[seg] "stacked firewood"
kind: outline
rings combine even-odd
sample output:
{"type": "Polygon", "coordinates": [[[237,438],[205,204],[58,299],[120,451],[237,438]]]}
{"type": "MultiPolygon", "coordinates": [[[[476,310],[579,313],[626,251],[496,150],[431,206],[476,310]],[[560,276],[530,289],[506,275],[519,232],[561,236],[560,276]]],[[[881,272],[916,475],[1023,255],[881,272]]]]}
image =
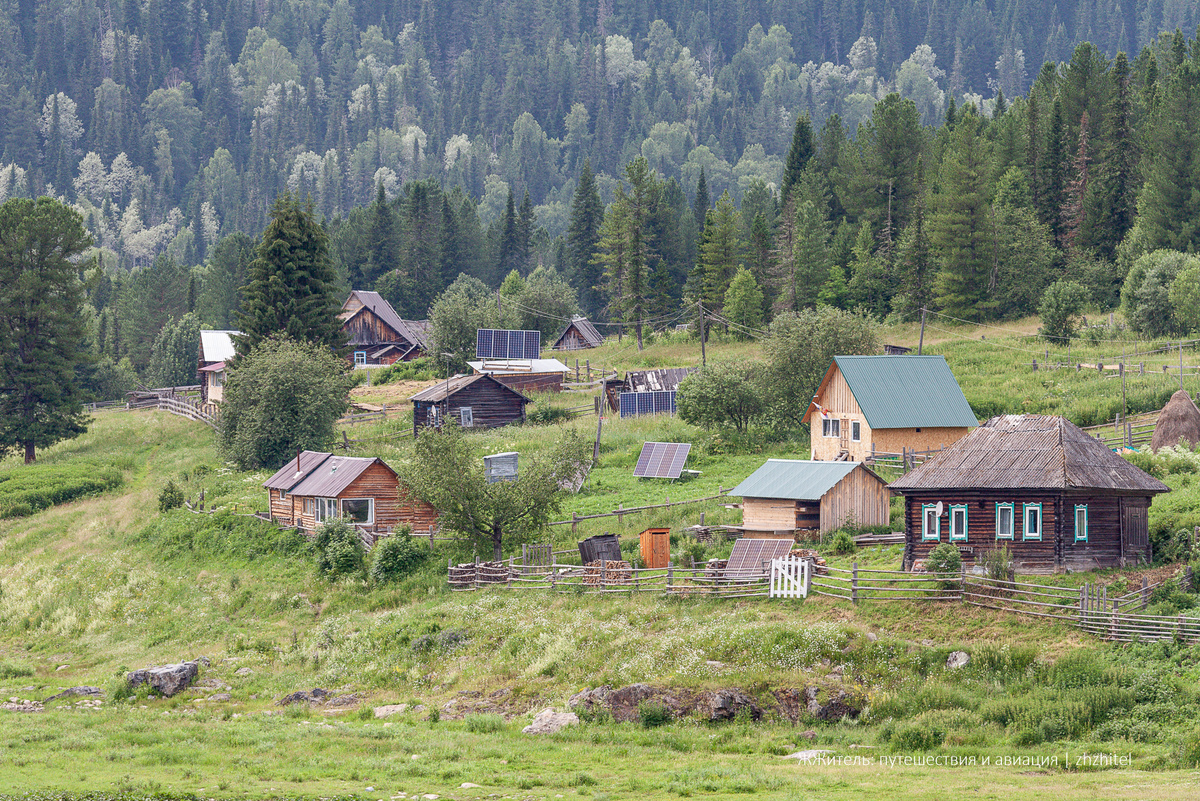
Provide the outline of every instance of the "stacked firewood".
{"type": "Polygon", "coordinates": [[[823,575],[828,574],[828,570],[825,559],[821,556],[815,550],[802,548],[795,548],[790,551],[790,556],[806,559],[812,561],[812,569],[815,574],[823,575]]]}
{"type": "Polygon", "coordinates": [[[632,584],[632,568],[630,563],[626,561],[596,560],[585,565],[585,571],[583,582],[585,586],[620,586],[632,584]]]}
{"type": "Polygon", "coordinates": [[[464,563],[453,566],[449,572],[449,583],[452,588],[470,588],[477,584],[498,583],[506,583],[509,578],[509,566],[507,562],[501,561],[487,561],[475,563],[464,563]]]}
{"type": "Polygon", "coordinates": [[[709,559],[705,565],[704,577],[713,579],[722,577],[727,566],[729,560],[717,559],[709,559]]]}

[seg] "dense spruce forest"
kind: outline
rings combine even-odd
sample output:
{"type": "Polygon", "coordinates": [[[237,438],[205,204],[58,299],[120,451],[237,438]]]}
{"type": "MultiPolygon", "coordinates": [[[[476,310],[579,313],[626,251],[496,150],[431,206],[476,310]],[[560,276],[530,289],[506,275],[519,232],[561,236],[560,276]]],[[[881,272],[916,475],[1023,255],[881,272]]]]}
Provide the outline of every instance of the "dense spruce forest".
{"type": "Polygon", "coordinates": [[[477,299],[497,290],[515,300],[507,323],[553,330],[572,311],[627,324],[681,319],[701,302],[735,333],[757,330],[778,313],[821,304],[909,318],[923,306],[963,319],[994,319],[1036,312],[1051,284],[1058,303],[1112,307],[1124,298],[1132,324],[1157,337],[1189,326],[1177,278],[1190,260],[1148,259],[1156,250],[1193,251],[1200,236],[1200,114],[1199,6],[1190,0],[796,0],[546,1],[106,0],[19,0],[0,7],[0,198],[54,195],[78,209],[94,239],[85,272],[96,361],[91,390],[107,396],[136,380],[182,381],[190,369],[183,354],[197,327],[231,327],[254,247],[276,197],[287,191],[308,199],[330,234],[330,256],[343,288],[377,288],[407,317],[426,318],[438,297],[477,299]]]}

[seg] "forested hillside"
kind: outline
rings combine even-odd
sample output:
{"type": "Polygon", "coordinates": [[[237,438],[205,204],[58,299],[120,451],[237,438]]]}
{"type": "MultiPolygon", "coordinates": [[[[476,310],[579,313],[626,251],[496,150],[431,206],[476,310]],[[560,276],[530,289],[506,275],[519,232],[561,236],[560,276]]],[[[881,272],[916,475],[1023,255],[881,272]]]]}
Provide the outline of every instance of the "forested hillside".
{"type": "MultiPolygon", "coordinates": [[[[1077,280],[1095,305],[1111,306],[1137,256],[1161,247],[1187,251],[1197,237],[1194,156],[1200,148],[1200,45],[1187,37],[1200,20],[1197,4],[1183,0],[962,0],[588,1],[218,2],[22,0],[0,8],[0,198],[53,194],[77,206],[96,242],[89,282],[96,350],[110,359],[93,383],[169,376],[154,339],[183,341],[191,327],[231,325],[252,247],[279,192],[309,194],[331,233],[331,254],[345,287],[377,288],[406,316],[426,317],[431,302],[462,272],[494,289],[515,269],[530,282],[511,290],[614,321],[660,320],[699,300],[740,326],[756,328],[777,312],[822,302],[884,316],[929,306],[963,318],[993,318],[1036,310],[1044,289],[1061,276],[1077,280]]],[[[1165,298],[1177,271],[1158,269],[1146,285],[1165,298]]]]}

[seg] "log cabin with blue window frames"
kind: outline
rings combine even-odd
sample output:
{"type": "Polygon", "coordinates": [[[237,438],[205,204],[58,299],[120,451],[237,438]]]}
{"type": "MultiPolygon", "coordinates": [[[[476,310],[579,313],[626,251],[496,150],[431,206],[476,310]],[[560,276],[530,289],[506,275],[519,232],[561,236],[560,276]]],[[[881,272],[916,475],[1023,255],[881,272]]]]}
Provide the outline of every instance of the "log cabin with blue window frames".
{"type": "Polygon", "coordinates": [[[1037,415],[1009,415],[991,419],[888,487],[905,498],[905,570],[925,561],[931,549],[941,543],[955,544],[969,569],[982,552],[1004,546],[1011,551],[1019,573],[1044,573],[1126,566],[1152,559],[1148,538],[1148,510],[1154,495],[1170,489],[1063,418],[1037,415]]]}

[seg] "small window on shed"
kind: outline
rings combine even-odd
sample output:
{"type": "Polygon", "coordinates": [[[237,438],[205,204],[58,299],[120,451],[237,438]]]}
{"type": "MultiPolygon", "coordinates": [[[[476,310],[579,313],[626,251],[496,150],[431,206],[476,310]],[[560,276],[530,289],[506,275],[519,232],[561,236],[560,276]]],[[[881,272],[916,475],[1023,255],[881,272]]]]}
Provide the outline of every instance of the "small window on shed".
{"type": "Polygon", "coordinates": [[[1075,533],[1074,542],[1088,542],[1088,510],[1086,505],[1075,505],[1075,533]]]}
{"type": "Polygon", "coordinates": [[[1014,505],[1011,503],[996,503],[996,539],[1014,539],[1014,505]]]}
{"type": "Polygon", "coordinates": [[[822,418],[822,426],[821,430],[822,436],[827,438],[831,436],[830,432],[831,428],[831,420],[827,418],[822,418]]]}
{"type": "Polygon", "coordinates": [[[348,519],[352,522],[371,526],[374,522],[373,499],[369,498],[362,499],[342,499],[341,504],[342,516],[348,519]]]}
{"type": "Polygon", "coordinates": [[[459,410],[461,426],[465,428],[472,427],[473,425],[473,412],[472,407],[460,407],[459,410]]]}
{"type": "Polygon", "coordinates": [[[950,541],[968,541],[968,512],[967,505],[950,505],[950,541]]]}
{"type": "Polygon", "coordinates": [[[936,505],[932,504],[922,504],[922,541],[938,541],[940,538],[940,519],[937,513],[936,505]]]}
{"type": "Polygon", "coordinates": [[[1035,504],[1024,504],[1024,540],[1042,540],[1042,506],[1039,502],[1035,504]]]}
{"type": "Polygon", "coordinates": [[[861,441],[861,422],[856,420],[851,422],[850,426],[851,434],[851,440],[857,442],[861,441]]]}

